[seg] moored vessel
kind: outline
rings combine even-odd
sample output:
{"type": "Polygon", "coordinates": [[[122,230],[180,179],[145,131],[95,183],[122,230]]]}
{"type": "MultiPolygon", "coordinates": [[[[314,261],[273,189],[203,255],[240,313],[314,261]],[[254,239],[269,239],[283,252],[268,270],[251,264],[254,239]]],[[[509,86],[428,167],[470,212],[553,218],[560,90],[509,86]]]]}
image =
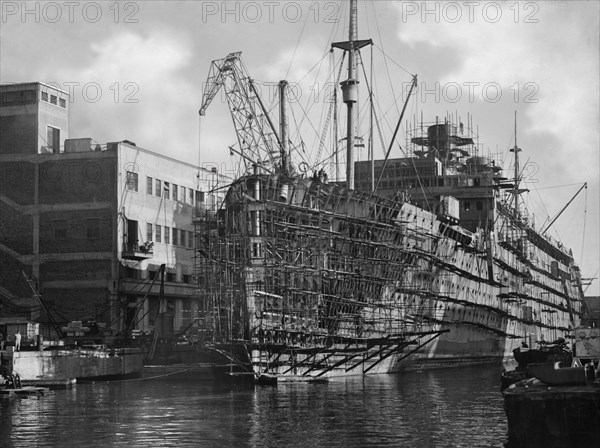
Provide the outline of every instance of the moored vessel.
{"type": "MultiPolygon", "coordinates": [[[[545,229],[537,230],[519,198],[524,191],[520,186],[519,148],[514,139],[514,178],[503,177],[501,165],[480,154],[474,141],[473,126],[453,116],[413,124],[404,158],[379,160],[347,163],[346,182],[329,181],[325,170],[303,170],[291,162],[285,107],[285,82],[280,83],[280,127],[277,131],[237,53],[233,53],[213,62],[202,101],[201,116],[220,89],[224,88],[238,138],[238,152],[247,172],[230,185],[222,207],[198,210],[195,223],[199,243],[197,266],[199,289],[205,304],[203,324],[206,343],[231,357],[259,377],[291,377],[312,379],[490,362],[502,363],[524,340],[531,344],[568,337],[579,320],[582,299],[581,276],[570,250],[544,235],[545,229]]],[[[355,60],[360,49],[372,42],[356,38],[356,2],[351,2],[349,40],[331,45],[344,51],[348,59],[348,78],[340,83],[347,111],[346,158],[352,162],[356,139],[354,118],[358,100],[355,60]]]]}

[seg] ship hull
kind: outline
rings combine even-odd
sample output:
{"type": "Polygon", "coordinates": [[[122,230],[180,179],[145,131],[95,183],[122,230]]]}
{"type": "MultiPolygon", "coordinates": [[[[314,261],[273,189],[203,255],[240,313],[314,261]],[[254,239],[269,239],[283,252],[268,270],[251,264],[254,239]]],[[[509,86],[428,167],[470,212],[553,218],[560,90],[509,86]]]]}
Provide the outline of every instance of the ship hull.
{"type": "Polygon", "coordinates": [[[577,318],[576,307],[579,299],[578,272],[568,255],[528,229],[519,228],[518,239],[508,230],[470,232],[445,216],[424,210],[403,197],[386,198],[354,191],[312,179],[258,175],[242,178],[231,186],[221,215],[205,216],[196,229],[200,238],[208,242],[205,264],[198,266],[205,283],[201,285],[210,313],[206,314],[207,332],[217,339],[244,341],[245,357],[257,377],[326,378],[467,365],[510,362],[513,350],[525,341],[531,344],[567,337],[577,318]],[[403,343],[390,346],[390,338],[403,343]]]}

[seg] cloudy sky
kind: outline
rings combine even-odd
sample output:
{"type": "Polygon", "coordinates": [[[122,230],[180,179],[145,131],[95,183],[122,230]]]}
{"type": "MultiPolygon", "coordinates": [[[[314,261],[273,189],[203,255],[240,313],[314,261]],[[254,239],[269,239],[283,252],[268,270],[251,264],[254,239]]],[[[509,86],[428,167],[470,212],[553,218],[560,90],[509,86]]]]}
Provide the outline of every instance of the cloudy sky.
{"type": "MultiPolygon", "coordinates": [[[[303,156],[311,163],[316,159],[331,96],[332,74],[340,61],[340,53],[329,54],[330,42],[347,40],[348,14],[346,1],[299,1],[30,2],[1,1],[0,74],[1,83],[31,81],[55,83],[71,94],[70,137],[91,137],[100,142],[128,139],[147,149],[204,166],[217,165],[221,171],[236,172],[227,148],[237,140],[223,96],[217,96],[200,122],[198,111],[211,61],[241,50],[246,68],[261,87],[269,105],[276,82],[285,78],[296,87],[297,100],[292,106],[292,131],[295,141],[304,148],[303,156]]],[[[469,116],[477,133],[481,155],[492,155],[508,168],[513,164],[508,149],[514,145],[514,113],[518,116],[518,142],[528,194],[524,198],[538,225],[555,216],[585,181],[588,185],[548,232],[571,248],[586,278],[599,274],[599,169],[599,5],[598,1],[568,2],[408,2],[375,0],[360,2],[359,39],[373,38],[375,45],[364,49],[363,58],[368,73],[372,54],[377,116],[385,142],[389,141],[413,74],[418,75],[418,90],[408,103],[406,124],[418,117],[430,121],[450,115],[467,124],[469,116]]],[[[331,137],[327,134],[320,158],[330,156],[331,137]]],[[[598,280],[586,292],[599,295],[598,280]]],[[[375,156],[382,157],[383,149],[377,144],[375,156]]],[[[366,137],[366,121],[358,132],[366,137]]],[[[363,79],[361,98],[366,98],[363,79]]],[[[368,115],[363,103],[361,116],[368,115]]],[[[399,147],[391,155],[401,156],[399,147]]]]}

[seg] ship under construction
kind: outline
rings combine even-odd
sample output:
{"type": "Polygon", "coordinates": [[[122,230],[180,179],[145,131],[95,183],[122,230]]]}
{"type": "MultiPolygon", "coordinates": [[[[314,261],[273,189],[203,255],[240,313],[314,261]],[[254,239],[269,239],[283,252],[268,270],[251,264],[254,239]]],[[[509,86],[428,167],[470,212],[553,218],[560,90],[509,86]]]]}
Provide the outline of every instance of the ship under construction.
{"type": "MultiPolygon", "coordinates": [[[[223,203],[198,210],[195,220],[197,241],[196,275],[202,306],[202,327],[204,343],[259,379],[315,380],[340,376],[390,372],[397,370],[502,361],[524,342],[530,345],[569,337],[581,315],[583,293],[581,275],[570,250],[545,235],[547,229],[536,229],[521,200],[521,173],[515,131],[514,175],[504,175],[501,166],[478,152],[470,119],[466,126],[453,116],[412,124],[403,158],[348,162],[345,182],[330,181],[324,170],[303,171],[291,161],[285,109],[285,82],[280,83],[281,111],[277,130],[237,52],[224,58],[213,62],[204,93],[201,116],[221,88],[225,93],[238,139],[238,153],[247,170],[229,186],[223,203]]],[[[349,41],[332,44],[347,56],[349,78],[341,83],[343,101],[347,107],[346,158],[354,161],[355,128],[353,108],[357,107],[356,57],[361,48],[372,42],[356,38],[356,1],[350,5],[349,41]]]]}

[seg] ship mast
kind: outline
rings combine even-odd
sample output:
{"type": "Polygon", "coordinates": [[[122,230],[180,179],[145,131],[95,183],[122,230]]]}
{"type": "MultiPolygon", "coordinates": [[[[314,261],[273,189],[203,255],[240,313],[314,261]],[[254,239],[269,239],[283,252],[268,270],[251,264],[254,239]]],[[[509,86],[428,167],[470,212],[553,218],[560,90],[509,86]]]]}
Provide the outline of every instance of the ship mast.
{"type": "Polygon", "coordinates": [[[354,103],[357,102],[358,90],[358,80],[355,79],[355,53],[354,42],[357,36],[357,4],[356,0],[352,0],[350,6],[349,30],[348,69],[348,79],[342,83],[343,100],[347,107],[347,147],[346,160],[347,164],[346,171],[346,183],[349,190],[354,189],[354,168],[353,163],[354,159],[355,117],[353,111],[354,103]]]}
{"type": "Polygon", "coordinates": [[[346,161],[347,165],[346,170],[346,185],[349,190],[354,190],[354,146],[356,123],[354,105],[358,99],[358,86],[359,82],[356,78],[356,51],[365,46],[372,44],[372,40],[357,40],[357,0],[351,0],[350,5],[349,30],[349,40],[345,42],[332,43],[332,48],[339,48],[348,52],[348,79],[340,83],[342,92],[343,100],[347,107],[347,131],[346,136],[347,144],[346,161]]]}
{"type": "Polygon", "coordinates": [[[279,89],[280,106],[279,110],[280,114],[280,135],[281,145],[280,149],[282,169],[283,175],[289,175],[289,161],[288,134],[286,103],[287,102],[286,91],[288,84],[287,80],[281,80],[278,85],[279,89]]]}
{"type": "Polygon", "coordinates": [[[520,195],[519,186],[519,158],[518,154],[521,150],[517,144],[517,111],[515,111],[515,120],[514,124],[515,134],[515,144],[514,148],[510,149],[510,152],[514,152],[514,188],[513,192],[514,198],[514,205],[515,215],[518,219],[519,215],[519,193],[520,195]]]}

